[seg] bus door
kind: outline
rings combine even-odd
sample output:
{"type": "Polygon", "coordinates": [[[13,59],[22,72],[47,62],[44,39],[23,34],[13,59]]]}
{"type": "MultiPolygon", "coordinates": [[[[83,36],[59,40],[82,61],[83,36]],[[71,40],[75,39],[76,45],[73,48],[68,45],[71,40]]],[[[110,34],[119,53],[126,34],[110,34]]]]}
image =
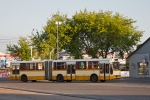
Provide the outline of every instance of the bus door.
{"type": "Polygon", "coordinates": [[[67,80],[75,80],[75,65],[73,64],[68,64],[67,67],[67,80]]]}
{"type": "Polygon", "coordinates": [[[19,80],[20,78],[20,72],[19,65],[13,65],[12,68],[12,78],[15,80],[19,80]]]}
{"type": "Polygon", "coordinates": [[[99,64],[100,68],[100,81],[103,82],[106,80],[106,64],[105,63],[101,63],[99,64]]]}

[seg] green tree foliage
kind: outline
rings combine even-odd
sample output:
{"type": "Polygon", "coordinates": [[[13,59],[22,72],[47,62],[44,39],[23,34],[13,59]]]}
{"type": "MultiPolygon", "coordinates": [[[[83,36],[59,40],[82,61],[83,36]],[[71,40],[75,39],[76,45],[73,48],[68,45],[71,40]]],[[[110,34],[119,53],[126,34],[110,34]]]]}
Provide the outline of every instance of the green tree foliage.
{"type": "Polygon", "coordinates": [[[67,20],[67,15],[60,15],[60,14],[58,11],[56,14],[52,15],[50,19],[48,19],[47,24],[47,25],[43,27],[44,31],[40,33],[40,32],[37,31],[36,34],[32,34],[31,39],[33,44],[32,44],[37,51],[39,55],[42,59],[49,58],[50,52],[52,52],[54,48],[55,50],[55,52],[53,53],[52,53],[54,58],[55,57],[57,56],[53,54],[56,54],[56,49],[58,48],[56,48],[57,44],[56,46],[57,40],[57,28],[56,21],[59,21],[63,23],[60,25],[58,25],[58,44],[59,46],[58,51],[62,50],[65,45],[70,41],[70,37],[68,37],[68,36],[64,34],[64,33],[68,32],[66,30],[70,28],[70,26],[68,26],[67,22],[68,18],[67,20]]]}
{"type": "Polygon", "coordinates": [[[30,60],[30,47],[29,42],[26,37],[20,37],[18,43],[18,45],[13,45],[15,44],[11,45],[13,44],[7,44],[7,51],[11,53],[9,54],[12,56],[18,56],[22,59],[20,60],[30,60]]]}
{"type": "Polygon", "coordinates": [[[122,52],[127,52],[129,51],[131,47],[135,46],[136,44],[140,39],[143,33],[143,32],[136,29],[138,28],[133,26],[135,25],[132,25],[136,22],[134,20],[126,17],[124,17],[118,13],[113,14],[113,13],[109,11],[105,12],[101,11],[97,12],[89,12],[85,9],[84,11],[77,12],[69,21],[69,23],[71,27],[70,31],[71,41],[68,45],[67,47],[69,47],[69,51],[72,53],[78,53],[79,47],[82,51],[82,49],[85,49],[89,55],[90,55],[94,58],[98,57],[98,53],[99,51],[99,55],[106,59],[108,52],[109,54],[110,50],[113,52],[119,51],[122,55],[124,53],[122,52]]]}
{"type": "MultiPolygon", "coordinates": [[[[143,33],[143,31],[139,31],[138,28],[133,25],[136,21],[130,18],[124,16],[118,13],[114,13],[109,11],[103,12],[105,11],[94,12],[96,11],[90,12],[88,12],[85,8],[83,11],[77,12],[71,17],[73,18],[67,18],[67,15],[61,15],[60,12],[56,12],[58,13],[52,15],[50,19],[48,19],[47,24],[47,25],[43,27],[43,31],[42,32],[36,31],[36,33],[31,35],[30,37],[33,50],[37,55],[37,57],[41,57],[43,59],[49,59],[50,57],[50,52],[54,50],[55,52],[52,53],[52,56],[55,57],[57,46],[56,48],[57,38],[59,46],[58,51],[60,51],[64,49],[71,53],[69,54],[76,57],[74,58],[82,58],[82,52],[84,49],[87,53],[87,54],[95,58],[101,57],[106,58],[109,52],[120,52],[120,55],[122,58],[124,53],[130,51],[130,47],[131,48],[136,45],[137,42],[140,41],[140,37],[142,37],[143,33]],[[63,23],[57,27],[56,22],[59,21],[63,23]],[[57,36],[57,31],[58,33],[58,39],[57,36]]],[[[23,57],[26,55],[31,53],[27,53],[29,49],[29,43],[25,41],[27,40],[25,38],[21,38],[22,42],[19,39],[19,46],[15,45],[7,45],[7,49],[14,55],[18,55],[24,59],[28,59],[23,57]]]]}

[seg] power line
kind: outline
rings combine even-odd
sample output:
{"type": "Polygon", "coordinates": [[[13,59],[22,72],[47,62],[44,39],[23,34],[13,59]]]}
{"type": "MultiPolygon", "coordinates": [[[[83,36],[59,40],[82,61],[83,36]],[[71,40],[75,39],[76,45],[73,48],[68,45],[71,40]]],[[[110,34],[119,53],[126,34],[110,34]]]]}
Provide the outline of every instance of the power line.
{"type": "Polygon", "coordinates": [[[20,38],[12,38],[8,39],[0,39],[1,40],[9,40],[18,39],[20,38]]]}
{"type": "Polygon", "coordinates": [[[4,42],[0,42],[1,43],[5,43],[14,42],[18,42],[16,41],[2,41],[4,42]]]}

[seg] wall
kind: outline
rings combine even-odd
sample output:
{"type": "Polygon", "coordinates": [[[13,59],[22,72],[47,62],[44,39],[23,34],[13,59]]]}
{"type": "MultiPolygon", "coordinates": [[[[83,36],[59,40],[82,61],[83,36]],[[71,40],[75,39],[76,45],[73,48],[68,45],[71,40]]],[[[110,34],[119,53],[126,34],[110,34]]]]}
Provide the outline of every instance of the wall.
{"type": "Polygon", "coordinates": [[[130,77],[137,78],[139,78],[144,77],[142,78],[146,77],[149,77],[150,79],[150,59],[149,61],[150,57],[150,53],[142,53],[144,54],[140,53],[142,54],[133,54],[129,59],[129,71],[130,77]],[[138,62],[142,62],[144,58],[143,59],[143,55],[145,58],[145,62],[148,62],[149,71],[149,75],[138,75],[138,62]]]}

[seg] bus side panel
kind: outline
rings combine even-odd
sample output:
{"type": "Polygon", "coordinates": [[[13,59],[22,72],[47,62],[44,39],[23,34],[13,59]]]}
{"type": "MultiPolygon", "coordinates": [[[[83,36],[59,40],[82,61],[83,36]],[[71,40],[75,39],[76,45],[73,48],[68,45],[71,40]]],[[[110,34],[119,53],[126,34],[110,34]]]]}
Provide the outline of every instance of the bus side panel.
{"type": "MultiPolygon", "coordinates": [[[[45,78],[45,71],[44,70],[41,70],[37,71],[20,71],[20,76],[22,76],[23,74],[27,75],[27,79],[30,80],[44,80],[45,78]]],[[[22,77],[20,77],[20,78],[21,78],[22,77]]]]}
{"type": "Polygon", "coordinates": [[[92,74],[97,72],[93,72],[93,70],[88,70],[84,69],[86,70],[81,69],[77,69],[79,70],[76,70],[76,77],[75,75],[76,80],[90,80],[91,73],[92,74]]]}
{"type": "Polygon", "coordinates": [[[99,79],[100,80],[113,80],[114,79],[114,75],[106,74],[104,79],[104,74],[100,74],[99,79]]]}

